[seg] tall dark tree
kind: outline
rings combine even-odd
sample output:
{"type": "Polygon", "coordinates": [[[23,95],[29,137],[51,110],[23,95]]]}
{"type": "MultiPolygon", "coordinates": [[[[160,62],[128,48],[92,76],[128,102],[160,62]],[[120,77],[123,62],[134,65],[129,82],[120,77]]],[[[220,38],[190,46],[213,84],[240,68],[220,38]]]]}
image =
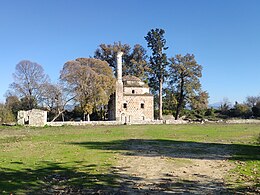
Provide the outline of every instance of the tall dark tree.
{"type": "Polygon", "coordinates": [[[164,81],[168,74],[167,69],[168,64],[167,57],[165,51],[169,48],[167,47],[166,46],[166,39],[164,38],[165,30],[156,28],[149,31],[145,37],[145,39],[148,43],[148,47],[152,49],[152,56],[151,54],[150,58],[149,69],[150,67],[149,82],[150,86],[157,93],[159,97],[158,99],[159,115],[159,119],[162,119],[162,105],[163,85],[164,81]]]}
{"type": "Polygon", "coordinates": [[[203,97],[201,103],[207,104],[207,101],[208,95],[206,92],[202,92],[201,89],[201,85],[199,79],[202,75],[201,70],[202,72],[202,66],[197,63],[195,59],[195,56],[190,54],[186,54],[185,56],[180,55],[176,55],[175,59],[174,57],[169,59],[171,63],[170,66],[170,84],[175,86],[177,98],[177,103],[176,110],[175,119],[178,119],[183,108],[185,108],[186,103],[192,104],[192,102],[195,107],[194,102],[197,102],[196,103],[198,107],[198,102],[199,98],[195,101],[194,98],[199,97],[203,94],[203,97]]]}
{"type": "MultiPolygon", "coordinates": [[[[174,88],[166,87],[168,88],[164,89],[163,105],[163,111],[167,110],[167,112],[169,112],[169,110],[172,114],[173,112],[174,111],[177,104],[177,98],[175,93],[174,88]]],[[[167,113],[169,114],[171,113],[167,113]]]]}
{"type": "Polygon", "coordinates": [[[94,58],[99,59],[105,61],[111,66],[115,73],[116,63],[116,58],[117,52],[121,51],[124,53],[123,56],[123,76],[126,75],[132,75],[137,77],[143,80],[146,80],[147,76],[147,63],[146,59],[147,59],[146,51],[142,46],[138,44],[134,45],[134,49],[131,49],[131,46],[127,44],[123,44],[115,42],[114,44],[101,44],[94,54],[94,58]]]}
{"type": "Polygon", "coordinates": [[[141,79],[142,80],[146,80],[148,76],[148,71],[149,69],[147,65],[147,58],[146,51],[141,45],[137,44],[135,44],[133,49],[129,54],[129,55],[125,57],[125,62],[123,68],[123,76],[126,75],[130,75],[135,76],[141,79]]]}
{"type": "Polygon", "coordinates": [[[116,58],[117,52],[121,51],[124,53],[123,60],[127,59],[129,55],[131,48],[128,44],[121,44],[121,42],[116,42],[113,44],[100,44],[98,50],[97,48],[94,54],[94,58],[99,59],[103,61],[106,61],[109,65],[110,66],[115,70],[116,66],[116,58]]]}

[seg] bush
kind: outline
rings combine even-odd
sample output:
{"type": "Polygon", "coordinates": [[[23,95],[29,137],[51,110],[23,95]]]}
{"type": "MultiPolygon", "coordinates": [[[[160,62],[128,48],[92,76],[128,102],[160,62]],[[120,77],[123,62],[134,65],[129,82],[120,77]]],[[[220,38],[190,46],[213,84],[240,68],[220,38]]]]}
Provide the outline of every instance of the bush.
{"type": "Polygon", "coordinates": [[[256,117],[260,117],[260,107],[256,106],[255,105],[252,109],[253,115],[256,117]]]}
{"type": "Polygon", "coordinates": [[[211,109],[207,109],[205,113],[205,116],[214,117],[215,117],[215,109],[213,108],[209,108],[211,109]]]}
{"type": "Polygon", "coordinates": [[[162,114],[163,112],[163,115],[173,115],[173,111],[171,110],[163,110],[162,114]]]}
{"type": "Polygon", "coordinates": [[[0,104],[0,123],[2,124],[4,123],[15,122],[15,118],[11,110],[7,108],[4,104],[0,104]]]}

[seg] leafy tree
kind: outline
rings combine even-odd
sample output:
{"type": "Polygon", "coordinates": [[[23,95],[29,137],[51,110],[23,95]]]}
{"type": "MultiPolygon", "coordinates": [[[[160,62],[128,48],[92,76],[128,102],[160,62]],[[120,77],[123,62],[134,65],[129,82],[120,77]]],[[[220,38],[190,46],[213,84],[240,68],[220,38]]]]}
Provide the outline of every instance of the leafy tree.
{"type": "MultiPolygon", "coordinates": [[[[192,106],[192,101],[195,102],[199,102],[194,100],[194,97],[200,97],[201,93],[201,85],[199,79],[202,75],[201,70],[202,72],[202,66],[197,63],[195,59],[195,56],[190,54],[185,54],[187,55],[183,56],[179,54],[174,59],[174,57],[169,59],[171,63],[170,66],[170,82],[169,80],[170,85],[174,85],[176,90],[177,100],[175,119],[179,119],[180,113],[185,107],[186,103],[190,103],[192,106]]],[[[206,101],[207,97],[208,97],[206,92],[203,92],[204,96],[203,100],[205,105],[206,101]]]]}
{"type": "Polygon", "coordinates": [[[7,94],[5,105],[8,109],[12,111],[13,115],[16,116],[18,112],[21,108],[21,102],[17,96],[9,94],[8,96],[7,94]]]}
{"type": "Polygon", "coordinates": [[[96,59],[90,58],[79,58],[73,61],[66,62],[62,69],[60,78],[67,86],[67,88],[71,90],[75,97],[75,101],[79,102],[80,106],[84,113],[84,119],[89,119],[89,115],[92,114],[93,110],[102,105],[107,105],[111,94],[114,92],[115,88],[115,78],[114,80],[112,69],[108,66],[107,62],[96,59]]]}
{"type": "Polygon", "coordinates": [[[176,95],[174,91],[174,89],[168,88],[167,87],[164,91],[164,95],[165,94],[163,98],[163,111],[165,114],[165,110],[171,111],[172,114],[175,109],[177,104],[177,99],[176,95]]]}
{"type": "Polygon", "coordinates": [[[11,89],[13,89],[15,94],[19,97],[25,100],[26,104],[27,104],[26,109],[31,109],[37,107],[37,104],[41,101],[41,97],[43,89],[43,85],[48,81],[48,77],[44,72],[42,66],[34,62],[29,61],[27,60],[23,60],[16,65],[15,73],[13,74],[14,80],[14,81],[10,86],[11,89]]]}
{"type": "Polygon", "coordinates": [[[203,114],[200,112],[205,111],[206,111],[208,107],[208,100],[209,96],[207,92],[205,91],[199,91],[198,94],[191,98],[190,105],[191,109],[197,112],[198,113],[203,114]]]}
{"type": "Polygon", "coordinates": [[[13,114],[11,109],[10,109],[4,104],[0,103],[0,122],[1,124],[5,123],[14,122],[15,120],[15,118],[13,114]]]}
{"type": "Polygon", "coordinates": [[[149,68],[148,68],[146,59],[147,59],[146,51],[141,45],[137,44],[136,44],[133,49],[131,53],[127,56],[124,58],[126,58],[125,63],[123,67],[123,76],[126,75],[130,75],[135,76],[139,78],[144,81],[146,80],[148,76],[148,72],[149,68]]]}
{"type": "Polygon", "coordinates": [[[148,64],[150,71],[149,78],[149,82],[150,86],[154,91],[158,93],[159,97],[158,101],[159,113],[159,119],[162,119],[162,108],[163,84],[168,74],[167,69],[169,62],[168,64],[166,53],[163,52],[169,48],[167,47],[166,46],[166,39],[164,38],[165,30],[156,28],[149,31],[145,37],[146,42],[147,40],[148,47],[152,49],[152,54],[150,57],[150,63],[148,64]]]}
{"type": "Polygon", "coordinates": [[[252,113],[250,111],[250,107],[248,105],[244,104],[240,104],[237,102],[236,102],[233,109],[230,109],[230,115],[233,117],[249,117],[252,113]]]}
{"type": "Polygon", "coordinates": [[[94,54],[94,58],[102,60],[102,61],[106,61],[113,69],[114,71],[116,68],[116,56],[119,51],[123,52],[124,53],[123,60],[127,59],[129,55],[131,48],[128,44],[121,44],[121,42],[116,42],[113,44],[100,44],[98,50],[97,48],[94,54]]]}
{"type": "Polygon", "coordinates": [[[212,108],[208,108],[205,113],[205,116],[211,117],[215,117],[215,109],[211,107],[212,108]]]}
{"type": "Polygon", "coordinates": [[[112,44],[105,45],[107,44],[101,44],[97,50],[95,51],[94,58],[102,60],[108,62],[109,66],[111,66],[115,72],[116,64],[116,58],[117,52],[121,51],[124,53],[123,57],[123,61],[124,65],[122,70],[123,76],[126,75],[132,75],[144,80],[147,78],[147,71],[148,69],[146,59],[147,58],[146,51],[142,46],[138,44],[134,45],[134,47],[132,51],[131,48],[128,44],[124,44],[118,43],[115,42],[112,46],[112,44]]]}

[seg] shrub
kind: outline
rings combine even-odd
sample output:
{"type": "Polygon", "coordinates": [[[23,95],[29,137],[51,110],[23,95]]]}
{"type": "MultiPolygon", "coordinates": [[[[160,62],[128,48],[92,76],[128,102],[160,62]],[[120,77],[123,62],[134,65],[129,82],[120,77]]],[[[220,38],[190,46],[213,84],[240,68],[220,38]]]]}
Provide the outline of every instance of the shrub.
{"type": "Polygon", "coordinates": [[[0,123],[4,123],[15,122],[15,118],[11,110],[7,108],[4,104],[0,104],[0,123]]]}

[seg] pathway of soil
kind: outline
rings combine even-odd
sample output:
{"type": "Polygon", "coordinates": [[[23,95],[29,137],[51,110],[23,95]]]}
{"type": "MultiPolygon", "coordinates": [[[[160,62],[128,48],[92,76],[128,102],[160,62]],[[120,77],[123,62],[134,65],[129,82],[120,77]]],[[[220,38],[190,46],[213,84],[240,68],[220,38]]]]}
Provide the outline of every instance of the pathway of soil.
{"type": "Polygon", "coordinates": [[[169,143],[166,145],[160,142],[147,140],[132,140],[131,144],[128,145],[128,152],[119,156],[119,163],[114,172],[121,176],[119,180],[121,184],[120,188],[113,194],[227,194],[228,191],[225,185],[225,176],[229,170],[234,166],[226,160],[230,155],[230,151],[224,147],[217,147],[217,145],[195,143],[191,142],[169,143]]]}

